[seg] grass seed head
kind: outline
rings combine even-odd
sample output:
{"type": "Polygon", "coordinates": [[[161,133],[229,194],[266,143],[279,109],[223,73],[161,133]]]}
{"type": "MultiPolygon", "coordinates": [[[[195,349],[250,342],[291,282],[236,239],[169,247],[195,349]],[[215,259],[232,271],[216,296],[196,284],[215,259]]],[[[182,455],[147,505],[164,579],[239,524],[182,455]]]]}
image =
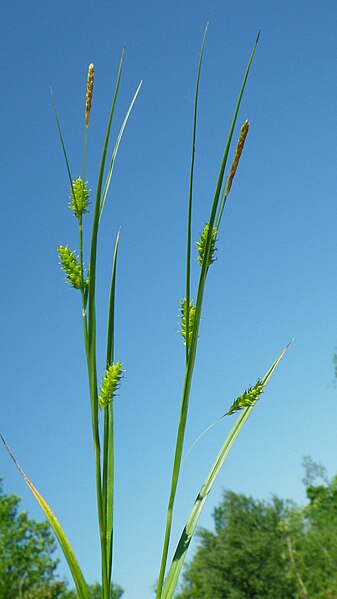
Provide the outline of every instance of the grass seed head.
{"type": "Polygon", "coordinates": [[[72,286],[77,289],[82,289],[81,267],[78,259],[75,254],[75,250],[71,252],[68,246],[64,246],[60,245],[57,250],[59,255],[61,268],[65,272],[66,276],[66,281],[72,286]]]}
{"type": "Polygon", "coordinates": [[[120,384],[120,380],[124,371],[122,368],[122,362],[116,362],[107,367],[105,375],[102,381],[99,397],[98,397],[100,408],[103,409],[110,403],[115,395],[118,388],[120,384]]]}
{"type": "Polygon", "coordinates": [[[256,403],[263,391],[265,386],[265,382],[258,380],[254,387],[249,388],[240,396],[235,400],[226,415],[230,415],[240,410],[251,406],[256,403]]]}
{"type": "Polygon", "coordinates": [[[239,162],[243,150],[244,144],[248,133],[249,127],[249,123],[247,119],[241,128],[240,134],[233,161],[231,169],[226,188],[226,196],[229,194],[232,184],[239,162]]]}
{"type": "MultiPolygon", "coordinates": [[[[205,226],[203,231],[200,237],[200,239],[197,243],[198,261],[201,267],[203,264],[209,228],[209,222],[205,226]]],[[[208,262],[208,267],[216,260],[215,255],[216,248],[215,245],[218,233],[218,229],[215,225],[212,230],[211,237],[211,242],[209,255],[208,262]]]]}
{"type": "MultiPolygon", "coordinates": [[[[180,302],[181,307],[180,310],[180,320],[181,328],[180,333],[184,340],[184,345],[186,345],[187,327],[187,305],[186,298],[180,302]]],[[[190,348],[192,338],[195,318],[195,313],[196,309],[192,301],[189,302],[188,319],[188,345],[190,348]]]]}
{"type": "Polygon", "coordinates": [[[88,68],[87,82],[86,93],[86,100],[85,121],[86,127],[88,127],[90,119],[90,111],[91,107],[93,90],[94,76],[94,65],[95,64],[91,63],[88,68]]]}
{"type": "Polygon", "coordinates": [[[87,212],[87,207],[89,203],[89,195],[90,191],[87,187],[87,182],[83,181],[82,177],[78,177],[77,179],[73,181],[70,197],[69,207],[73,212],[76,218],[78,218],[87,212]]]}

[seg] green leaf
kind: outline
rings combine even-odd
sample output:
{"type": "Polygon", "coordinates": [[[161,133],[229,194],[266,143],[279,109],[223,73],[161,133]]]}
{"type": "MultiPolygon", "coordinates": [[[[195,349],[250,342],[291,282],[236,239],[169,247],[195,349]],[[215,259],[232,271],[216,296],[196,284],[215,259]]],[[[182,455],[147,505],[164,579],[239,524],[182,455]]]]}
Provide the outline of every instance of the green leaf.
{"type": "Polygon", "coordinates": [[[100,219],[103,211],[106,199],[110,184],[114,166],[116,159],[120,143],[127,123],[132,109],[137,97],[141,87],[143,81],[141,81],[138,86],[130,104],[124,119],[117,137],[113,151],[105,184],[102,196],[100,203],[100,207],[99,218],[100,219]]]}
{"type": "Polygon", "coordinates": [[[64,141],[59,120],[55,102],[52,90],[50,89],[52,104],[55,118],[59,136],[62,148],[65,161],[71,188],[73,192],[73,179],[71,174],[70,167],[68,159],[64,141]]]}
{"type": "MultiPolygon", "coordinates": [[[[103,500],[105,523],[105,530],[106,552],[108,579],[108,584],[111,585],[112,566],[113,558],[113,538],[114,516],[114,447],[114,426],[113,401],[109,402],[104,411],[104,426],[103,449],[103,500]]],[[[107,336],[106,361],[106,367],[114,362],[114,340],[115,318],[115,303],[116,281],[117,259],[120,234],[120,229],[117,234],[113,260],[109,302],[107,336]]]]}
{"type": "Polygon", "coordinates": [[[11,457],[27,485],[30,489],[42,509],[52,528],[58,541],[69,566],[78,594],[80,599],[89,599],[89,594],[87,585],[72,548],[60,524],[48,504],[42,496],[37,490],[28,478],[18,463],[2,435],[0,434],[1,439],[7,451],[11,457]]]}
{"type": "MultiPolygon", "coordinates": [[[[157,587],[156,599],[162,599],[162,591],[165,574],[173,517],[173,510],[181,465],[189,403],[191,387],[197,350],[199,329],[205,288],[209,265],[209,259],[211,251],[213,230],[219,202],[221,198],[221,193],[228,155],[239,110],[251,65],[259,37],[257,36],[245,73],[234,112],[227,140],[222,159],[215,192],[208,222],[208,232],[205,242],[203,258],[199,280],[195,311],[193,332],[190,346],[186,345],[186,368],[181,405],[180,418],[178,428],[171,482],[162,555],[157,587]]],[[[188,250],[187,259],[186,316],[186,323],[189,324],[189,269],[190,255],[188,250]]],[[[189,207],[188,222],[188,231],[190,226],[191,213],[189,207]]],[[[186,329],[186,338],[189,342],[189,331],[186,329]]]]}
{"type": "MultiPolygon", "coordinates": [[[[173,558],[171,566],[166,577],[161,599],[171,599],[175,591],[177,585],[180,572],[189,546],[202,510],[209,494],[231,449],[256,403],[256,402],[243,409],[223,444],[201,488],[182,533],[173,558]]],[[[266,374],[260,382],[264,386],[266,385],[274,371],[290,344],[290,342],[280,354],[266,374]]]]}

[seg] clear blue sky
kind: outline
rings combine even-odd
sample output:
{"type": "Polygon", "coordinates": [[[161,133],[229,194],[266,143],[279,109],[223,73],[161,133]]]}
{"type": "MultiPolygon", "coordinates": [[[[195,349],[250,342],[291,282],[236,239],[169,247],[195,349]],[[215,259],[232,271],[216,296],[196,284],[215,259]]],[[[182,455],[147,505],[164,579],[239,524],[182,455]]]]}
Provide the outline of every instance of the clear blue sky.
{"type": "MultiPolygon", "coordinates": [[[[116,355],[128,369],[116,404],[117,441],[115,578],[126,590],[125,599],[151,598],[158,571],[184,365],[184,349],[178,334],[178,302],[184,295],[185,224],[194,86],[201,39],[206,21],[210,22],[201,81],[193,233],[195,241],[205,224],[235,100],[256,33],[261,27],[261,37],[238,122],[249,118],[252,125],[224,218],[218,249],[218,259],[211,271],[206,296],[186,443],[187,448],[208,424],[225,411],[232,400],[264,373],[289,339],[296,338],[229,458],[199,524],[211,527],[211,513],[224,487],[265,499],[274,494],[304,502],[301,461],[305,453],[324,464],[331,475],[337,472],[336,397],[332,360],[337,341],[336,315],[337,71],[337,2],[291,1],[158,0],[2,2],[1,71],[1,116],[2,216],[0,220],[2,250],[0,311],[2,343],[0,429],[30,478],[47,498],[69,536],[88,581],[99,579],[98,544],[90,419],[78,294],[63,282],[55,250],[59,243],[77,246],[76,224],[68,209],[68,183],[50,101],[49,86],[54,90],[73,172],[80,173],[86,72],[89,62],[95,62],[96,74],[88,154],[89,185],[94,188],[100,149],[121,50],[126,44],[126,57],[116,122],[117,127],[140,79],[145,81],[123,141],[105,217],[99,249],[99,328],[103,335],[111,257],[117,227],[122,226],[118,279],[116,355]]],[[[173,539],[177,539],[198,489],[231,423],[223,420],[198,444],[183,466],[173,539]]],[[[7,491],[20,495],[32,518],[42,515],[4,450],[0,455],[0,470],[7,491]]],[[[69,575],[62,560],[59,573],[69,575]]]]}

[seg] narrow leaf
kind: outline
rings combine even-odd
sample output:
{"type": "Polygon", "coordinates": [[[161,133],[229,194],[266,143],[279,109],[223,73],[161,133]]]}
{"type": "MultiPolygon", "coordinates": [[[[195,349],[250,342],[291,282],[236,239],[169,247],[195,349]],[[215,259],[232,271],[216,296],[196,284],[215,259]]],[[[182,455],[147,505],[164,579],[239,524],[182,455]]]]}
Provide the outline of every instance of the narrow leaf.
{"type": "Polygon", "coordinates": [[[60,524],[51,509],[47,503],[28,478],[18,463],[2,435],[0,434],[1,439],[5,447],[15,464],[24,480],[38,502],[50,524],[60,545],[60,546],[67,561],[80,599],[89,599],[89,594],[87,585],[72,548],[60,524]]]}
{"type": "Polygon", "coordinates": [[[186,259],[186,294],[185,298],[186,302],[186,333],[185,337],[186,343],[186,363],[188,360],[189,348],[191,337],[189,329],[190,319],[189,311],[190,307],[191,270],[191,256],[192,234],[192,211],[193,193],[194,175],[195,155],[197,128],[197,118],[200,80],[202,63],[206,38],[208,27],[208,23],[207,21],[204,33],[201,48],[198,67],[195,91],[192,140],[190,172],[188,202],[187,223],[187,236],[186,259]]]}
{"type": "MultiPolygon", "coordinates": [[[[111,582],[113,554],[114,504],[114,423],[113,402],[109,402],[104,411],[104,434],[103,457],[103,499],[105,526],[106,554],[107,563],[108,581],[109,587],[111,587],[111,582]]],[[[108,318],[107,343],[106,354],[106,368],[114,362],[114,340],[115,318],[115,305],[116,275],[118,250],[120,234],[120,229],[117,234],[114,252],[110,290],[108,318]]]]}
{"type": "MultiPolygon", "coordinates": [[[[209,226],[199,280],[195,311],[193,332],[190,346],[186,355],[186,367],[182,397],[180,414],[172,473],[170,493],[167,511],[167,515],[162,556],[157,588],[156,599],[162,599],[162,591],[165,574],[170,538],[172,525],[173,511],[181,465],[189,403],[191,387],[197,350],[199,329],[205,286],[208,272],[213,230],[216,215],[222,188],[226,164],[239,109],[253,58],[259,37],[257,37],[247,66],[239,94],[228,136],[220,167],[218,178],[209,220],[209,226]]],[[[186,299],[188,309],[190,298],[188,290],[186,289],[186,299]]],[[[186,319],[189,323],[189,315],[187,308],[186,319]]],[[[187,330],[185,338],[189,339],[189,333],[187,330]]]]}
{"type": "Polygon", "coordinates": [[[108,599],[109,592],[105,532],[105,520],[102,488],[101,463],[101,449],[98,418],[97,362],[96,359],[96,304],[95,300],[96,280],[97,245],[103,182],[107,151],[115,107],[118,95],[124,59],[124,49],[123,49],[118,70],[116,83],[107,125],[100,163],[92,228],[90,252],[88,303],[88,347],[87,358],[91,404],[92,424],[95,455],[96,485],[98,515],[101,545],[102,571],[102,589],[104,599],[108,599]]]}
{"type": "Polygon", "coordinates": [[[66,165],[68,175],[72,191],[73,193],[73,179],[71,174],[70,167],[68,159],[64,141],[59,120],[55,101],[52,90],[50,89],[51,96],[53,109],[55,117],[57,127],[60,140],[66,165]]]}
{"type": "Polygon", "coordinates": [[[128,109],[120,129],[115,145],[112,155],[108,172],[102,196],[100,203],[100,207],[99,218],[100,219],[103,211],[106,199],[110,184],[114,166],[118,151],[121,140],[132,109],[141,87],[142,81],[139,84],[128,109]]]}
{"type": "MultiPolygon", "coordinates": [[[[256,402],[251,405],[243,409],[227,437],[218,454],[201,488],[182,533],[173,558],[172,563],[166,578],[161,599],[171,599],[175,591],[177,585],[180,572],[189,546],[202,510],[209,494],[232,447],[255,405],[256,402]]],[[[290,342],[275,361],[261,381],[264,387],[266,385],[274,371],[290,344],[290,342]]]]}

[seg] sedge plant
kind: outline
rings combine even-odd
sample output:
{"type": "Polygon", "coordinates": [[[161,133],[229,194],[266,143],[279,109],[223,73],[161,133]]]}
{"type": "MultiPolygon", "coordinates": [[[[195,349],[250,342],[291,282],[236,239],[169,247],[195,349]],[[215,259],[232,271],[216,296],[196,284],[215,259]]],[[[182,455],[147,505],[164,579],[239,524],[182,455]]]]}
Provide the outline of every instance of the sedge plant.
{"type": "MultiPolygon", "coordinates": [[[[58,248],[59,261],[67,283],[77,291],[82,315],[84,343],[88,375],[93,443],[94,448],[98,522],[101,554],[101,577],[102,599],[109,599],[112,588],[114,512],[114,400],[125,371],[120,357],[116,358],[114,349],[116,274],[120,232],[117,231],[113,257],[106,327],[106,344],[103,380],[98,379],[96,332],[96,280],[97,246],[100,223],[109,190],[116,159],[123,133],[141,87],[140,83],[133,96],[112,149],[108,157],[110,136],[121,79],[124,60],[123,50],[118,70],[94,193],[86,180],[86,158],[94,80],[94,65],[90,64],[88,70],[85,102],[83,156],[80,177],[73,177],[53,95],[52,102],[69,181],[69,208],[77,223],[78,251],[62,244],[58,248]],[[86,267],[84,257],[83,226],[90,202],[94,205],[92,220],[90,249],[86,267]],[[103,418],[103,427],[98,426],[103,418]]],[[[171,483],[166,513],[166,521],[156,589],[156,599],[171,599],[177,587],[180,572],[202,509],[227,456],[287,347],[281,353],[263,377],[236,398],[224,416],[238,413],[234,425],[225,439],[202,485],[180,536],[170,564],[168,563],[174,507],[182,460],[192,380],[195,367],[203,302],[208,274],[215,261],[216,245],[225,207],[239,163],[249,128],[247,119],[242,125],[231,167],[227,173],[227,163],[241,102],[258,41],[257,37],[244,76],[221,161],[213,199],[210,205],[209,217],[193,252],[192,235],[193,193],[199,86],[207,28],[206,26],[201,48],[195,90],[192,136],[192,145],[187,214],[186,269],[185,297],[180,304],[180,333],[185,346],[184,361],[185,373],[171,478],[171,483]],[[200,266],[199,279],[196,286],[196,301],[192,300],[191,259],[197,260],[200,266]]],[[[65,533],[48,504],[25,474],[3,438],[1,437],[6,448],[44,512],[52,527],[67,561],[80,599],[89,599],[87,583],[65,533]]]]}

